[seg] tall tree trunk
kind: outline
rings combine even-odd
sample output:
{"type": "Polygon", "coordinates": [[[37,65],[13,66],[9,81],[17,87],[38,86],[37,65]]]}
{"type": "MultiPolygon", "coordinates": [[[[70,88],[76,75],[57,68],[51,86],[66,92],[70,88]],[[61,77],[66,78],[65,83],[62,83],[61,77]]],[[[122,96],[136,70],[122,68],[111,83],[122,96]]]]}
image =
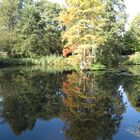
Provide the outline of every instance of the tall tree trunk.
{"type": "Polygon", "coordinates": [[[82,68],[86,69],[86,49],[84,47],[84,67],[82,68]]]}
{"type": "Polygon", "coordinates": [[[92,64],[94,64],[94,48],[92,48],[92,64]]]}

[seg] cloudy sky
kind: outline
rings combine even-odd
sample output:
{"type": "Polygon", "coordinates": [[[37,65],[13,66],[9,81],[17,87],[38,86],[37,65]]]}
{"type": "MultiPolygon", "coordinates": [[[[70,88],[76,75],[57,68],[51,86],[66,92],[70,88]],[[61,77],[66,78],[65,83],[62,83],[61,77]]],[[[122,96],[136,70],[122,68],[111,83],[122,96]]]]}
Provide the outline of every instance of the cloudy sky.
{"type": "MultiPolygon", "coordinates": [[[[125,1],[126,9],[127,12],[129,16],[129,18],[128,18],[130,22],[132,20],[136,14],[140,12],[140,0],[123,0],[125,1]]],[[[53,0],[51,1],[55,1],[62,4],[66,1],[64,0],[53,0]]]]}

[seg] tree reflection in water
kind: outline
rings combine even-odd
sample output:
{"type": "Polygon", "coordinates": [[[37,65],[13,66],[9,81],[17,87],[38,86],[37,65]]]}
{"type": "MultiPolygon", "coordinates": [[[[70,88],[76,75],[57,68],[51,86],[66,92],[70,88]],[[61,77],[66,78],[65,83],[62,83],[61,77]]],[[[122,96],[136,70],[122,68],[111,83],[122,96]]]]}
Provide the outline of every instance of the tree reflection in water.
{"type": "Polygon", "coordinates": [[[122,118],[122,113],[124,112],[125,108],[125,107],[122,101],[122,96],[116,92],[119,84],[116,81],[116,85],[113,81],[113,77],[107,80],[106,76],[108,76],[106,74],[102,75],[96,75],[86,74],[80,75],[75,73],[73,74],[67,75],[67,81],[63,83],[63,91],[67,96],[68,97],[63,99],[63,103],[69,108],[67,112],[65,112],[64,117],[65,118],[70,121],[70,129],[67,130],[66,134],[70,137],[77,140],[91,140],[100,138],[105,139],[112,139],[113,134],[116,132],[119,126],[120,122],[122,118]],[[105,84],[100,84],[103,83],[105,84]]]}
{"type": "Polygon", "coordinates": [[[36,119],[41,118],[45,120],[48,120],[55,117],[59,117],[60,114],[63,107],[61,96],[56,95],[56,93],[61,86],[62,84],[63,78],[64,78],[62,74],[51,74],[36,72],[27,73],[23,71],[21,72],[17,72],[17,71],[13,73],[5,72],[3,76],[0,81],[2,86],[1,85],[2,90],[3,102],[3,114],[5,118],[9,123],[11,127],[15,134],[19,135],[21,132],[26,130],[27,129],[31,130],[33,129],[35,125],[36,119]]]}
{"type": "Polygon", "coordinates": [[[100,138],[105,139],[112,139],[113,134],[118,130],[119,125],[122,118],[122,113],[126,110],[122,100],[122,96],[117,92],[120,84],[116,76],[104,73],[100,74],[91,73],[77,74],[79,73],[65,74],[59,73],[55,74],[51,74],[43,72],[32,72],[18,71],[12,72],[6,71],[1,74],[0,85],[1,83],[1,96],[3,96],[3,114],[5,118],[9,123],[13,131],[18,135],[22,132],[28,129],[31,130],[34,128],[36,120],[40,118],[47,120],[57,117],[62,119],[69,124],[69,129],[66,129],[65,133],[68,138],[79,140],[91,140],[100,138]]]}

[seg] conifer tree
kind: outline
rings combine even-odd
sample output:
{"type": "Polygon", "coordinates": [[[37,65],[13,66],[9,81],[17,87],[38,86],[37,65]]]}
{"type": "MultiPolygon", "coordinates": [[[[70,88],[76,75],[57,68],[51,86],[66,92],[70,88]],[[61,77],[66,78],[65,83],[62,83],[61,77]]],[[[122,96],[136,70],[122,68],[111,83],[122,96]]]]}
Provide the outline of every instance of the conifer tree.
{"type": "Polygon", "coordinates": [[[87,63],[86,56],[88,56],[91,54],[91,50],[92,48],[92,53],[94,53],[94,49],[96,48],[105,42],[106,38],[104,30],[105,21],[104,14],[104,5],[100,0],[96,1],[98,0],[68,0],[66,1],[67,5],[67,6],[63,11],[60,16],[60,19],[63,23],[66,28],[66,30],[63,35],[63,40],[67,42],[64,48],[70,47],[75,53],[79,55],[78,58],[80,58],[80,62],[82,67],[85,68],[87,63]]]}

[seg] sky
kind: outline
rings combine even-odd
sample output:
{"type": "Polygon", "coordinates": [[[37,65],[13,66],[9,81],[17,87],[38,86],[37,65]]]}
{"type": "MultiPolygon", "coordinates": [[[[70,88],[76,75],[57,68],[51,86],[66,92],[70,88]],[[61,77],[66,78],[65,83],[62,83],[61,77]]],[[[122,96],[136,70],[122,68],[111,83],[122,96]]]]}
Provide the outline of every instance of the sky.
{"type": "MultiPolygon", "coordinates": [[[[136,13],[140,13],[140,0],[124,0],[126,7],[126,11],[129,16],[128,19],[129,22],[133,20],[132,19],[138,14],[136,13]]],[[[51,0],[57,2],[61,4],[64,4],[65,2],[65,0],[51,0]]]]}
{"type": "MultiPolygon", "coordinates": [[[[128,19],[129,24],[132,20],[137,14],[138,13],[140,13],[140,0],[124,0],[126,7],[126,11],[129,16],[128,19]]],[[[65,2],[65,0],[49,0],[52,1],[57,2],[61,4],[64,4],[65,2]]],[[[0,0],[1,1],[3,0],[0,0]]]]}
{"type": "Polygon", "coordinates": [[[49,0],[52,1],[57,2],[61,4],[64,4],[65,2],[65,0],[49,0]]]}
{"type": "Polygon", "coordinates": [[[129,22],[131,22],[134,17],[139,13],[140,13],[140,0],[124,0],[126,7],[126,11],[129,16],[128,19],[129,22]]]}

